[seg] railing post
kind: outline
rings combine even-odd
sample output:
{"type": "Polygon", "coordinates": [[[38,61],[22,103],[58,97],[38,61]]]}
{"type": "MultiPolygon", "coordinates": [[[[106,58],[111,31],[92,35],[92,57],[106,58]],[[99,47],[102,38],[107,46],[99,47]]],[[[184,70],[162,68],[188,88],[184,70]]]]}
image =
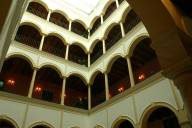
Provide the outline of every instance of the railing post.
{"type": "Polygon", "coordinates": [[[34,86],[35,82],[36,75],[37,73],[37,69],[35,67],[33,73],[32,78],[30,84],[28,95],[29,98],[33,97],[32,96],[34,86]]]}

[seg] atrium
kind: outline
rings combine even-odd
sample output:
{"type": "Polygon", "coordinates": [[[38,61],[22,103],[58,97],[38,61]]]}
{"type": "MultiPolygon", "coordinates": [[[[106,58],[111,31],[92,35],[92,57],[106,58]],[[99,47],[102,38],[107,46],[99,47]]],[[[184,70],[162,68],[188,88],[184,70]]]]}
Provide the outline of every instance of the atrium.
{"type": "Polygon", "coordinates": [[[180,0],[134,0],[35,0],[4,0],[0,4],[2,8],[6,8],[0,14],[2,17],[0,21],[1,58],[0,87],[0,128],[155,128],[191,128],[192,113],[192,86],[191,58],[192,38],[192,10],[188,1],[184,2],[180,0]],[[151,4],[146,6],[146,2],[151,4]]]}

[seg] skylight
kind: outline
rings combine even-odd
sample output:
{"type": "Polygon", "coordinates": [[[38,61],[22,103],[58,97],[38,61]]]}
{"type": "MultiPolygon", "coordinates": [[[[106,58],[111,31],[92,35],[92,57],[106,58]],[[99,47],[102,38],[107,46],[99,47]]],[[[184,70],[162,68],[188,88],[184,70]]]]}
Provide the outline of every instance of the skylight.
{"type": "Polygon", "coordinates": [[[84,12],[85,13],[90,14],[95,8],[99,2],[99,0],[63,0],[64,2],[68,4],[68,5],[73,7],[79,10],[84,12]]]}

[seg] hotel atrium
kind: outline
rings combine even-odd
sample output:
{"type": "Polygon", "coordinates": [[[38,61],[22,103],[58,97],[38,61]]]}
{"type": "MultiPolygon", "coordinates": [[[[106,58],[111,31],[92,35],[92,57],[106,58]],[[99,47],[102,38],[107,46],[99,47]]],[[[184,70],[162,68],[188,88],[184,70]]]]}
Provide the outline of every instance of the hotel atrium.
{"type": "Polygon", "coordinates": [[[190,2],[178,0],[93,0],[3,0],[0,4],[4,10],[0,15],[5,22],[0,21],[1,60],[0,85],[0,128],[155,128],[191,128],[192,97],[192,73],[191,69],[192,29],[192,11],[190,2]]]}

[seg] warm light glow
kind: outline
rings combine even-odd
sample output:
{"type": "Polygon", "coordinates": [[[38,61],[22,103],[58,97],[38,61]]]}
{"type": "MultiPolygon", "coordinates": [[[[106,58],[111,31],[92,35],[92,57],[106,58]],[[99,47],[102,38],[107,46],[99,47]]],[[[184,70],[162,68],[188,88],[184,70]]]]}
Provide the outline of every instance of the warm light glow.
{"type": "Polygon", "coordinates": [[[119,93],[120,92],[123,92],[125,90],[123,89],[125,88],[122,87],[118,88],[119,93]]]}
{"type": "Polygon", "coordinates": [[[142,75],[139,75],[138,79],[141,80],[145,79],[145,75],[144,74],[140,74],[142,75]]]}
{"type": "Polygon", "coordinates": [[[11,79],[10,78],[7,82],[8,85],[14,86],[15,85],[15,81],[11,79]]]}
{"type": "Polygon", "coordinates": [[[37,92],[41,92],[42,88],[38,86],[35,88],[36,93],[37,92]]]}
{"type": "Polygon", "coordinates": [[[79,101],[81,102],[82,101],[82,97],[79,97],[79,101]]]}

